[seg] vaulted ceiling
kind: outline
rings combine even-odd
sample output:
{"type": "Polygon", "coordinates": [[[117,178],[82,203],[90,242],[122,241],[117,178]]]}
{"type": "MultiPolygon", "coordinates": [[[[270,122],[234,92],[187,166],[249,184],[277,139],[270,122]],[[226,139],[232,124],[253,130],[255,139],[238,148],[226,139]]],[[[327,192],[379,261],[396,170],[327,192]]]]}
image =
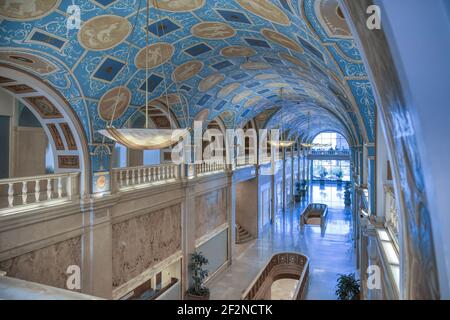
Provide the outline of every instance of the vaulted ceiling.
{"type": "Polygon", "coordinates": [[[78,0],[73,2],[80,7],[81,29],[67,29],[68,7],[73,4],[71,0],[11,0],[0,2],[0,63],[23,69],[38,76],[62,93],[81,121],[91,147],[104,141],[99,133],[114,116],[113,126],[120,127],[145,105],[146,77],[150,78],[148,88],[150,100],[156,99],[166,92],[171,94],[171,110],[176,117],[180,126],[190,125],[197,115],[206,109],[210,121],[219,116],[228,127],[242,125],[251,119],[270,128],[278,126],[283,119],[292,134],[310,138],[322,130],[338,130],[356,144],[373,141],[374,134],[375,108],[372,90],[358,50],[336,0],[151,0],[150,21],[146,24],[146,0],[78,0]],[[146,64],[146,26],[151,37],[146,64]],[[283,99],[278,95],[281,87],[284,92],[283,99]],[[113,113],[114,105],[118,97],[119,101],[113,113]],[[308,113],[311,119],[308,127],[308,113]]]}

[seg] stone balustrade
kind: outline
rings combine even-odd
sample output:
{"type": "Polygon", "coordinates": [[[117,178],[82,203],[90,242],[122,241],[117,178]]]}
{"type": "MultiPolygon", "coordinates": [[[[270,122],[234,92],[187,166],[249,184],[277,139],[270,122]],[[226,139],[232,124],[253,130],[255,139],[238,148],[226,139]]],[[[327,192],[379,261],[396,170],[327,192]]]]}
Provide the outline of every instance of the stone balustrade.
{"type": "Polygon", "coordinates": [[[350,150],[311,150],[310,153],[310,155],[319,156],[350,156],[350,150]]]}
{"type": "Polygon", "coordinates": [[[28,208],[33,208],[40,205],[45,205],[69,202],[79,198],[79,185],[80,173],[72,173],[52,174],[29,177],[25,177],[2,179],[0,181],[0,215],[8,214],[28,208]]]}
{"type": "Polygon", "coordinates": [[[275,254],[255,278],[242,296],[243,300],[271,300],[271,285],[277,280],[285,278],[298,280],[298,282],[292,298],[294,300],[303,300],[306,294],[309,272],[309,258],[302,254],[289,252],[285,252],[275,254]]]}
{"type": "Polygon", "coordinates": [[[254,156],[240,156],[236,158],[236,167],[240,167],[244,166],[255,165],[257,164],[257,158],[254,156]]]}
{"type": "Polygon", "coordinates": [[[201,175],[213,173],[221,172],[225,170],[225,164],[223,160],[222,161],[218,160],[213,160],[209,161],[204,161],[200,164],[196,164],[196,171],[197,175],[201,175]]]}
{"type": "Polygon", "coordinates": [[[181,166],[173,164],[161,164],[163,165],[130,167],[122,168],[116,168],[112,170],[113,182],[113,190],[124,190],[151,184],[175,181],[181,178],[181,166]]]}

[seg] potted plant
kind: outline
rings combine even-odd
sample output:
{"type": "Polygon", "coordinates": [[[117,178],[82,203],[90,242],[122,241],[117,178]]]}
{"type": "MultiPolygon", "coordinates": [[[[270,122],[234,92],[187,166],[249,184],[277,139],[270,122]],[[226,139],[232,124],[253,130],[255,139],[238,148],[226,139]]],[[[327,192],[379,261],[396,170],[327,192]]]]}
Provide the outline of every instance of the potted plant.
{"type": "Polygon", "coordinates": [[[352,183],[348,182],[345,184],[344,201],[345,206],[350,206],[351,204],[351,194],[350,190],[351,188],[351,184],[352,183]]]}
{"type": "Polygon", "coordinates": [[[352,274],[344,275],[340,274],[337,283],[336,290],[336,294],[339,300],[360,300],[360,281],[355,278],[355,273],[350,273],[352,274]]]}
{"type": "Polygon", "coordinates": [[[342,187],[342,184],[343,172],[341,168],[338,168],[335,173],[337,180],[337,185],[338,187],[342,187]]]}
{"type": "Polygon", "coordinates": [[[320,179],[320,186],[323,187],[324,187],[325,183],[325,178],[328,174],[328,173],[324,166],[320,167],[319,171],[320,179]]]}
{"type": "Polygon", "coordinates": [[[192,286],[188,289],[186,297],[189,300],[209,300],[210,292],[208,288],[203,284],[204,280],[208,275],[208,271],[203,268],[208,262],[207,258],[203,256],[201,252],[194,251],[191,256],[191,262],[190,266],[192,273],[192,286]]]}

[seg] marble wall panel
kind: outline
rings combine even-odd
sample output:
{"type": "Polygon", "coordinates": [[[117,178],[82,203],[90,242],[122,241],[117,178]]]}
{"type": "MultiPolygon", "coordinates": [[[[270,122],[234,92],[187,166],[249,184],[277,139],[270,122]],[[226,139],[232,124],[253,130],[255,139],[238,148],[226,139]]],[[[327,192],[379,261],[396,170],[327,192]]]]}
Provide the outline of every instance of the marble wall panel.
{"type": "Polygon", "coordinates": [[[226,188],[221,188],[223,189],[213,191],[196,197],[196,219],[195,223],[196,227],[195,233],[196,239],[198,239],[206,234],[210,232],[227,221],[226,202],[226,188]]]}
{"type": "Polygon", "coordinates": [[[66,282],[68,277],[67,270],[68,266],[72,265],[81,266],[81,237],[75,237],[34,251],[0,262],[0,270],[5,271],[9,277],[18,278],[23,280],[30,281],[66,289],[66,282]]]}
{"type": "Polygon", "coordinates": [[[112,225],[113,269],[113,287],[117,287],[129,281],[157,263],[162,261],[175,253],[181,249],[181,205],[179,204],[167,208],[138,216],[112,225]]]}

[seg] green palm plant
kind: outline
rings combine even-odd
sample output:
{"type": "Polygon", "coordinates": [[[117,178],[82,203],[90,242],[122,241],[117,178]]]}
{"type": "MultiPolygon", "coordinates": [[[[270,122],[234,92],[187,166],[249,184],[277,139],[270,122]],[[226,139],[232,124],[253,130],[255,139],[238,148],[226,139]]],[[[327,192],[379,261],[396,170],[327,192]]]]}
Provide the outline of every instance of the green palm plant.
{"type": "Polygon", "coordinates": [[[356,279],[354,273],[350,273],[352,274],[346,275],[340,274],[337,283],[337,287],[336,294],[339,300],[360,300],[360,280],[356,279]]]}

